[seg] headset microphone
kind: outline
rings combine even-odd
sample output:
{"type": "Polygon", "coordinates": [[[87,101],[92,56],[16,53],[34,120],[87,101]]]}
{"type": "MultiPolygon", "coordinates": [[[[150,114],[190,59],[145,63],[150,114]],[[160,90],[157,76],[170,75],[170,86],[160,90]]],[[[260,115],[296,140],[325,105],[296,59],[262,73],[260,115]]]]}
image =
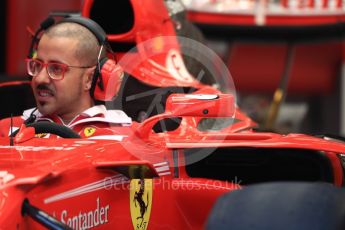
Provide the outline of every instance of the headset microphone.
{"type": "Polygon", "coordinates": [[[40,25],[40,27],[35,33],[31,42],[30,48],[29,51],[28,58],[32,58],[33,57],[34,49],[35,44],[37,44],[38,38],[37,38],[40,32],[47,29],[48,28],[55,23],[55,19],[50,16],[44,20],[40,25]]]}

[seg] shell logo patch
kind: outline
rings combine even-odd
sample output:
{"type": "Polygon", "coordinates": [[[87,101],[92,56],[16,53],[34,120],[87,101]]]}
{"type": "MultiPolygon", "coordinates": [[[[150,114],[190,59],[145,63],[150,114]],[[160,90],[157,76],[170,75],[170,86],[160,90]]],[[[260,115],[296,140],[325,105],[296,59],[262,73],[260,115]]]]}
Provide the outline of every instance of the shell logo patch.
{"type": "Polygon", "coordinates": [[[132,222],[135,230],[146,230],[149,222],[152,204],[152,200],[153,184],[152,179],[132,179],[130,183],[130,209],[132,222]]]}
{"type": "Polygon", "coordinates": [[[84,133],[85,137],[88,137],[92,135],[96,132],[96,128],[92,127],[87,127],[84,129],[84,133]]]}

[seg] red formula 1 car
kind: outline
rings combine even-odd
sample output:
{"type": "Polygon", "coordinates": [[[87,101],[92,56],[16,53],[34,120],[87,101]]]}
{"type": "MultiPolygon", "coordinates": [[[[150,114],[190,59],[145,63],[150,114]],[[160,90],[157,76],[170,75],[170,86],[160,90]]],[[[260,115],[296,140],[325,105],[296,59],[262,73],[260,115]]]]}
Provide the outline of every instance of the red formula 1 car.
{"type": "MultiPolygon", "coordinates": [[[[37,229],[45,227],[51,229],[87,229],[92,228],[115,229],[200,229],[205,227],[209,216],[217,211],[210,211],[217,199],[224,194],[263,182],[292,181],[320,183],[340,187],[344,184],[344,163],[345,142],[331,137],[318,137],[299,134],[284,135],[254,131],[255,124],[236,107],[236,95],[230,91],[226,93],[200,82],[197,76],[184,71],[183,52],[177,39],[173,39],[176,35],[176,29],[188,23],[175,19],[178,7],[156,0],[128,1],[120,1],[124,9],[131,10],[133,19],[125,28],[116,35],[108,35],[116,48],[117,43],[128,44],[130,48],[118,57],[127,74],[117,99],[107,106],[120,107],[138,123],[131,133],[108,140],[84,139],[76,138],[74,133],[66,128],[43,122],[22,127],[15,137],[0,138],[0,226],[4,229],[37,229]],[[38,138],[40,133],[53,133],[63,138],[49,139],[38,138]],[[150,17],[155,19],[150,26],[137,18],[150,17]],[[169,36],[163,40],[161,35],[169,36]]],[[[86,1],[81,14],[95,19],[96,12],[106,12],[107,1],[86,1]]],[[[202,63],[204,59],[192,57],[202,63]]],[[[216,70],[210,67],[207,74],[216,70]]],[[[216,79],[214,83],[224,83],[216,79]]],[[[212,228],[212,223],[207,226],[212,228]]]]}
{"type": "Polygon", "coordinates": [[[1,184],[1,205],[0,225],[6,229],[35,229],[43,226],[53,229],[69,228],[76,229],[86,229],[94,227],[131,229],[158,229],[162,228],[183,229],[198,229],[203,228],[212,206],[218,197],[225,193],[254,183],[276,181],[297,181],[324,182],[341,187],[344,181],[343,162],[344,143],[310,136],[293,134],[285,136],[272,133],[257,133],[252,131],[232,132],[228,130],[213,132],[200,131],[191,123],[189,118],[232,117],[234,112],[232,95],[216,94],[193,94],[187,95],[171,94],[167,100],[165,112],[147,119],[128,137],[120,141],[108,140],[69,139],[61,138],[57,140],[36,138],[34,132],[51,132],[52,123],[44,123],[22,128],[15,138],[0,138],[1,184]],[[153,127],[160,119],[176,117],[182,117],[182,123],[177,130],[163,133],[155,133],[151,131],[153,127]]]}

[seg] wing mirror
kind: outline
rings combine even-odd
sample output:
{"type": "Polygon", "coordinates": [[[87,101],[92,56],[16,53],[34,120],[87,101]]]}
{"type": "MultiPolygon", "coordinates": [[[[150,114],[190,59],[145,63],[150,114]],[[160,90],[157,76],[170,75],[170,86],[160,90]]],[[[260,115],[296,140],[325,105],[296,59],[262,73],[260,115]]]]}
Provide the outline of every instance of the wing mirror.
{"type": "Polygon", "coordinates": [[[171,94],[166,101],[166,105],[165,112],[149,118],[139,125],[136,131],[136,135],[143,139],[148,138],[154,125],[160,120],[168,118],[177,117],[201,117],[208,118],[233,117],[235,113],[235,100],[233,95],[229,94],[171,94]]]}
{"type": "Polygon", "coordinates": [[[175,116],[184,116],[207,117],[233,117],[235,110],[235,104],[233,95],[229,94],[171,94],[168,98],[166,104],[166,108],[165,112],[171,114],[175,116]]]}

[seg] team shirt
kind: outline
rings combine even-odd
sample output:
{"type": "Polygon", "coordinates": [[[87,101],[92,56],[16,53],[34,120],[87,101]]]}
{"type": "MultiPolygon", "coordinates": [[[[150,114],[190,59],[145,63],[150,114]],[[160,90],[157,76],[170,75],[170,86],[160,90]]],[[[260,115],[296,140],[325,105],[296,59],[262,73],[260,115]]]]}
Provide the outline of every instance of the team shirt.
{"type": "MultiPolygon", "coordinates": [[[[86,110],[75,117],[72,121],[67,124],[66,125],[58,115],[44,116],[35,108],[29,109],[24,111],[22,116],[12,117],[12,132],[16,131],[30,116],[34,115],[36,118],[34,122],[47,121],[56,123],[70,128],[80,135],[82,138],[97,139],[101,139],[122,140],[130,135],[135,125],[130,117],[128,117],[122,110],[107,110],[104,105],[96,105],[86,110]]],[[[9,136],[11,133],[11,118],[7,118],[0,121],[0,136],[9,136]]],[[[55,135],[49,134],[40,134],[40,137],[49,138],[59,138],[55,135]]]]}

